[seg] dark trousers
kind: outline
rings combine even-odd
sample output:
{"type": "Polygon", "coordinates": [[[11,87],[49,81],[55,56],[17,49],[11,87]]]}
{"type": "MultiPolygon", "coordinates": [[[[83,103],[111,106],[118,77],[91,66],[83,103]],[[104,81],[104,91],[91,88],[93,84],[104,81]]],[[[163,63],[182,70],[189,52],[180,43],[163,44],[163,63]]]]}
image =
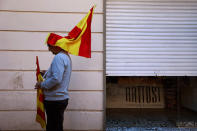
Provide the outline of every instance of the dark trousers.
{"type": "Polygon", "coordinates": [[[63,124],[64,116],[64,112],[68,104],[68,99],[64,100],[58,101],[46,101],[45,99],[44,104],[47,117],[47,122],[46,131],[63,131],[63,124]]]}

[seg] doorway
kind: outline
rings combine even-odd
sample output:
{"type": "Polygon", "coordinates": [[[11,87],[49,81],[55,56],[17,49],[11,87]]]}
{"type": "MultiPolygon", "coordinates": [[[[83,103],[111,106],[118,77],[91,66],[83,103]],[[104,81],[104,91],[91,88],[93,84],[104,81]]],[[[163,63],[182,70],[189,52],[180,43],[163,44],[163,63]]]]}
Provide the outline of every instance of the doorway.
{"type": "Polygon", "coordinates": [[[155,1],[127,0],[106,0],[106,75],[107,87],[106,92],[107,114],[107,129],[111,129],[118,128],[122,129],[135,128],[147,128],[151,130],[162,128],[169,128],[170,131],[174,128],[177,129],[177,127],[192,128],[196,128],[197,95],[197,47],[196,41],[197,23],[196,18],[197,4],[197,0],[191,1],[184,0],[172,1],[167,1],[159,0],[155,1]]]}
{"type": "Polygon", "coordinates": [[[197,77],[176,77],[178,76],[170,77],[120,77],[114,76],[112,77],[107,77],[107,88],[106,92],[107,96],[106,104],[107,104],[106,114],[107,122],[106,127],[107,130],[120,129],[152,129],[156,129],[160,128],[165,130],[169,129],[170,130],[180,128],[197,128],[197,105],[196,101],[197,93],[197,77]]]}

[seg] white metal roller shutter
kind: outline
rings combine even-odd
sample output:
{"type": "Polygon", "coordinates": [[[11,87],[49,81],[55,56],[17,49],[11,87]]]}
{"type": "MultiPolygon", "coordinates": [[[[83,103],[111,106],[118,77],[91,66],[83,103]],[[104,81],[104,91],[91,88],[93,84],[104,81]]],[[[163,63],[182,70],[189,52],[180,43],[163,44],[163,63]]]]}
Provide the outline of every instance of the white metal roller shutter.
{"type": "Polygon", "coordinates": [[[197,0],[134,0],[107,0],[106,5],[106,75],[109,76],[197,76],[197,0]]]}

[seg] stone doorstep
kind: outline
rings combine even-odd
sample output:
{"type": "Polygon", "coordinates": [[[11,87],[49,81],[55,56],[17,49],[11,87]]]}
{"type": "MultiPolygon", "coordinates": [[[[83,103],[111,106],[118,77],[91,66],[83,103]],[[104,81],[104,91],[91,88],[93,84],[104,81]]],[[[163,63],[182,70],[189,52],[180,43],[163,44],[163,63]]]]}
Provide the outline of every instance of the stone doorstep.
{"type": "Polygon", "coordinates": [[[188,128],[186,127],[192,128],[190,127],[195,128],[197,128],[197,121],[178,121],[177,123],[176,121],[176,126],[179,127],[185,127],[188,128]]]}

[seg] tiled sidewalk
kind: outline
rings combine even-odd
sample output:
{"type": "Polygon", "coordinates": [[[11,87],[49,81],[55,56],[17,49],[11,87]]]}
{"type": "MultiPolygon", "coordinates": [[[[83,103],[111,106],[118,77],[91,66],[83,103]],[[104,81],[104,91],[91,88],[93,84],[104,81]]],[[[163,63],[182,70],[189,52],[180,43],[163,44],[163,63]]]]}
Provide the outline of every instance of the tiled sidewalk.
{"type": "Polygon", "coordinates": [[[158,128],[160,127],[154,128],[147,128],[133,127],[129,128],[125,127],[115,127],[111,128],[107,128],[106,131],[197,131],[197,128],[158,128]]]}
{"type": "Polygon", "coordinates": [[[179,112],[166,110],[160,109],[109,109],[111,110],[107,110],[107,117],[106,130],[109,131],[197,131],[197,113],[195,112],[191,112],[186,110],[179,112]]]}

